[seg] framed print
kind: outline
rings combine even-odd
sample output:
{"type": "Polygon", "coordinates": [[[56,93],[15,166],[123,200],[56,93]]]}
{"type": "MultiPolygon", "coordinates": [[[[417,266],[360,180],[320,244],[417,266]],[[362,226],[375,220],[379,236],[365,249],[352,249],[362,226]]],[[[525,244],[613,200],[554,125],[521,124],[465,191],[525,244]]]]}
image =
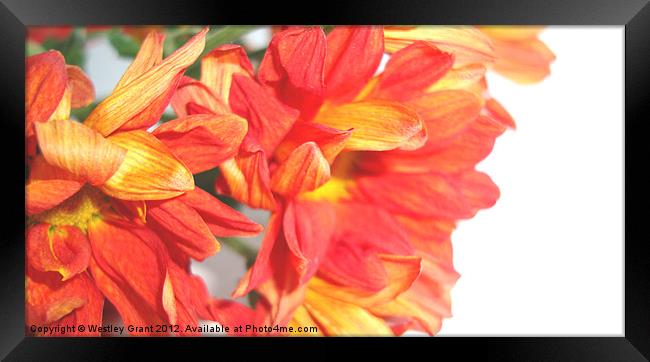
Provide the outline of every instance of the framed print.
{"type": "Polygon", "coordinates": [[[344,347],[360,358],[372,353],[400,355],[417,347],[464,358],[485,357],[501,360],[564,360],[643,361],[650,357],[650,283],[642,230],[645,201],[640,188],[648,104],[650,7],[646,1],[496,2],[435,3],[422,1],[324,4],[295,16],[278,4],[192,3],[133,1],[102,2],[69,0],[58,2],[3,0],[0,10],[5,47],[2,65],[6,217],[3,269],[2,355],[6,360],[130,359],[135,346],[164,351],[173,346],[186,359],[197,349],[226,349],[245,359],[255,350],[272,359],[289,350],[298,355],[351,356],[332,347],[344,347]]]}

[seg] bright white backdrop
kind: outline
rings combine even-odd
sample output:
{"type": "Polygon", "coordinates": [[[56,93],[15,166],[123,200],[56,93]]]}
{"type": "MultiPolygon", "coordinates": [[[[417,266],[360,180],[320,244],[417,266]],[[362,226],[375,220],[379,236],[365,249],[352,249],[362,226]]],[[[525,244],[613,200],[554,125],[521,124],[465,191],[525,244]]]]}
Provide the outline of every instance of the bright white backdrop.
{"type": "MultiPolygon", "coordinates": [[[[490,92],[505,105],[517,122],[517,130],[508,132],[498,139],[493,153],[477,167],[488,173],[501,188],[501,197],[495,206],[460,224],[453,236],[455,267],[462,275],[452,293],[454,317],[445,321],[440,335],[623,335],[623,50],[624,32],[622,27],[549,27],[541,37],[557,55],[550,77],[538,85],[521,86],[495,75],[489,77],[490,92]]],[[[245,271],[243,262],[225,246],[221,253],[192,268],[205,278],[213,295],[227,297],[245,271]]],[[[104,40],[89,45],[88,74],[95,81],[98,95],[103,97],[113,88],[128,62],[117,57],[104,40]]],[[[253,218],[264,220],[264,214],[256,213],[253,218]]]]}

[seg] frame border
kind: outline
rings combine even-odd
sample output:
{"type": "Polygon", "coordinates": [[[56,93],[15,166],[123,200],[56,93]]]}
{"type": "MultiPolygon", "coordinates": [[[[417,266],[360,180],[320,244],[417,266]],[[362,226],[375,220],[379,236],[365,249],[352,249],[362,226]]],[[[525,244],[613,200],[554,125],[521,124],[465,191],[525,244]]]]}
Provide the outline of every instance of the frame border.
{"type": "Polygon", "coordinates": [[[276,2],[267,2],[258,7],[234,2],[223,3],[128,0],[101,1],[63,0],[55,1],[31,0],[0,0],[0,27],[3,40],[3,55],[0,59],[1,113],[8,136],[0,143],[3,167],[9,176],[3,178],[3,197],[11,210],[3,217],[5,242],[1,244],[0,260],[2,307],[0,311],[0,325],[3,329],[0,345],[0,356],[7,360],[71,359],[64,353],[74,351],[73,359],[131,358],[135,346],[165,352],[172,346],[177,352],[224,351],[247,357],[252,352],[267,352],[273,349],[284,350],[283,358],[294,356],[313,357],[316,350],[321,357],[343,354],[330,347],[343,347],[348,351],[343,355],[367,358],[368,353],[403,355],[414,348],[426,348],[438,355],[439,351],[454,353],[455,357],[496,357],[500,360],[538,360],[641,361],[650,359],[650,300],[649,255],[642,236],[646,196],[641,191],[642,178],[640,167],[626,167],[648,161],[639,158],[648,154],[642,139],[646,135],[641,126],[650,119],[650,0],[609,1],[605,0],[542,1],[524,0],[481,1],[477,0],[449,1],[442,3],[421,0],[397,1],[376,0],[371,8],[361,1],[329,1],[316,10],[316,5],[289,8],[276,2]],[[625,25],[625,133],[624,151],[626,155],[624,177],[625,224],[625,336],[620,337],[464,337],[383,339],[379,344],[374,338],[153,338],[33,338],[24,336],[24,180],[16,176],[25,171],[22,160],[14,154],[24,151],[24,64],[26,25],[100,25],[171,24],[195,24],[309,24],[412,24],[625,25]]]}

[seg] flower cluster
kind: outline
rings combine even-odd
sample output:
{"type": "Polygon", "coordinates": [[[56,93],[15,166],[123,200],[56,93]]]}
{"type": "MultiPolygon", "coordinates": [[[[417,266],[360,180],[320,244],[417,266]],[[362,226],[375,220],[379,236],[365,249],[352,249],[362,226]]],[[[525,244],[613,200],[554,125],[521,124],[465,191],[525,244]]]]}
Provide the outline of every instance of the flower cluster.
{"type": "Polygon", "coordinates": [[[129,325],[174,324],[197,326],[203,319],[225,324],[316,326],[317,335],[398,335],[408,330],[420,330],[432,335],[438,332],[443,318],[451,317],[450,291],[459,276],[453,267],[450,235],[459,221],[495,204],[500,192],[489,176],[474,167],[490,153],[497,137],[516,124],[504,108],[489,94],[485,74],[489,69],[526,84],[544,79],[554,56],[538,38],[539,29],[506,29],[502,28],[341,26],[326,33],[321,27],[278,27],[256,70],[242,46],[230,44],[210,49],[200,60],[200,80],[183,75],[204,51],[206,28],[163,60],[163,34],[155,31],[145,37],[139,52],[110,95],[99,103],[82,123],[71,119],[70,110],[94,101],[93,85],[80,68],[66,65],[62,54],[51,51],[28,57],[26,80],[26,134],[28,173],[26,188],[26,323],[42,325],[101,324],[105,299],[113,305],[124,323],[129,325]],[[253,236],[263,228],[212,196],[216,191],[250,207],[268,210],[271,215],[256,259],[231,296],[238,298],[254,291],[261,297],[253,307],[210,296],[202,279],[191,273],[190,259],[200,261],[220,250],[216,237],[253,236]],[[216,168],[220,171],[213,191],[195,187],[193,175],[216,168]],[[155,126],[170,104],[178,118],[155,126]]]}

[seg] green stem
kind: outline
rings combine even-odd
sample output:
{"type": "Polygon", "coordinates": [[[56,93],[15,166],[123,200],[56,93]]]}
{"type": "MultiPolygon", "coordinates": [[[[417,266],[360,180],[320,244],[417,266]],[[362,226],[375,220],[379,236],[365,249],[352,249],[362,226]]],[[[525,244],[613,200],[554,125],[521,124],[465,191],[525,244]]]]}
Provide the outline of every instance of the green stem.
{"type": "Polygon", "coordinates": [[[224,244],[232,250],[242,256],[246,259],[247,267],[253,264],[257,255],[257,251],[246,244],[240,239],[236,238],[219,238],[222,244],[224,244]]]}

